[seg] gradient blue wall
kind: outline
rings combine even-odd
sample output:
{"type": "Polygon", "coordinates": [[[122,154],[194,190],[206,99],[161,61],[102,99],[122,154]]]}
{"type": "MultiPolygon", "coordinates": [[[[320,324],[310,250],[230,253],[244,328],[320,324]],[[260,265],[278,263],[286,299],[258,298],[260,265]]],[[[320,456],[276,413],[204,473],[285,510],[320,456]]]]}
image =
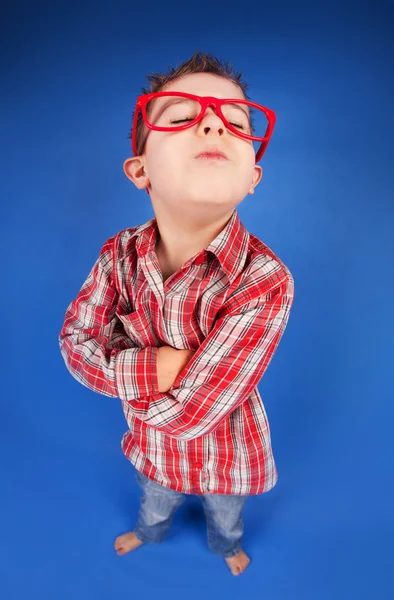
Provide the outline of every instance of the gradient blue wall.
{"type": "Polygon", "coordinates": [[[74,598],[111,599],[119,595],[206,598],[243,597],[276,600],[388,599],[394,596],[393,567],[393,298],[394,222],[393,215],[394,55],[392,6],[388,3],[185,3],[85,2],[18,2],[4,10],[1,27],[2,73],[1,109],[2,305],[0,460],[2,491],[0,495],[0,594],[8,600],[30,597],[55,600],[74,598]],[[148,195],[135,189],[122,172],[122,162],[130,153],[128,134],[134,102],[149,73],[186,60],[198,48],[233,62],[249,82],[251,98],[277,111],[277,125],[263,162],[264,178],[255,195],[247,197],[238,210],[244,225],[277,253],[295,275],[296,296],[288,328],[277,353],[259,386],[268,412],[280,482],[270,494],[250,499],[245,515],[245,547],[253,558],[249,571],[235,581],[206,547],[203,515],[194,499],[176,518],[167,546],[139,550],[134,556],[116,557],[112,547],[114,536],[133,526],[139,498],[132,470],[119,449],[125,423],[119,401],[94,394],[71,379],[60,357],[57,339],[67,305],[75,297],[106,239],[121,229],[143,223],[154,216],[148,195]]]}

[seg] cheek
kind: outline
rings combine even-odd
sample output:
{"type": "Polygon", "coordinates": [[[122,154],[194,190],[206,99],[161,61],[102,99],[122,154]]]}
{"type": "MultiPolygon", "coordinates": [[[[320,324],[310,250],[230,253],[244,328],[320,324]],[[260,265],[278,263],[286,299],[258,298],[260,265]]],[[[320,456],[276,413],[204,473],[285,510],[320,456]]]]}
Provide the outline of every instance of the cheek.
{"type": "Polygon", "coordinates": [[[145,154],[148,174],[152,177],[164,170],[168,169],[172,154],[168,150],[165,146],[160,139],[155,139],[152,135],[152,140],[150,140],[150,144],[146,144],[146,150],[145,154]]]}
{"type": "Polygon", "coordinates": [[[239,174],[242,179],[246,182],[252,182],[254,176],[255,166],[255,154],[254,149],[252,146],[247,152],[243,153],[242,157],[240,157],[239,166],[239,174]]]}
{"type": "Polygon", "coordinates": [[[252,142],[247,140],[243,140],[237,139],[236,156],[236,161],[239,173],[249,173],[253,175],[255,164],[255,150],[252,142]]]}
{"type": "Polygon", "coordinates": [[[184,145],[180,144],[178,140],[166,136],[165,134],[160,137],[160,132],[151,132],[157,134],[150,139],[150,144],[146,146],[146,150],[147,168],[149,176],[156,179],[166,177],[170,182],[172,177],[179,178],[187,169],[185,158],[187,157],[187,150],[184,145]]]}
{"type": "Polygon", "coordinates": [[[253,170],[255,163],[255,158],[256,154],[255,149],[252,142],[251,141],[247,141],[247,145],[244,150],[244,155],[245,159],[251,166],[252,170],[253,170]]]}

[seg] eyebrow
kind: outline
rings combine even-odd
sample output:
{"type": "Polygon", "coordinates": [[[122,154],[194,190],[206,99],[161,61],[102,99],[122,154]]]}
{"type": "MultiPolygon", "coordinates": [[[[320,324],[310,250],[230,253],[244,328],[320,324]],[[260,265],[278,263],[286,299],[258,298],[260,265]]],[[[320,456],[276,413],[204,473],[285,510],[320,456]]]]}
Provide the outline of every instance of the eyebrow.
{"type": "Polygon", "coordinates": [[[242,107],[244,106],[248,106],[243,104],[239,104],[231,103],[233,104],[235,108],[237,108],[243,112],[249,117],[250,116],[250,112],[248,108],[246,110],[242,107]]]}
{"type": "Polygon", "coordinates": [[[164,100],[162,96],[158,98],[153,99],[151,111],[149,115],[150,118],[152,118],[153,112],[157,105],[161,106],[158,102],[155,107],[153,103],[159,101],[164,101],[158,112],[155,116],[155,119],[159,118],[167,107],[174,104],[180,104],[186,102],[190,102],[190,99],[182,97],[171,96],[166,99],[168,100],[164,100]]]}

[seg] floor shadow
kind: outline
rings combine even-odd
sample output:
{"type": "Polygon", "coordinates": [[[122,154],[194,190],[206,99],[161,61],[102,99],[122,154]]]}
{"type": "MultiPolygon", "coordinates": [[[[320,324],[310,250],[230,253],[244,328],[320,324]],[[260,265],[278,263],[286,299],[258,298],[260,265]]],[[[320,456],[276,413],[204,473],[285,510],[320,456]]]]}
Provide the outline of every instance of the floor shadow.
{"type": "Polygon", "coordinates": [[[187,498],[184,504],[177,513],[174,522],[174,527],[196,531],[199,537],[205,544],[206,537],[206,522],[205,515],[200,499],[192,497],[194,498],[187,498]]]}

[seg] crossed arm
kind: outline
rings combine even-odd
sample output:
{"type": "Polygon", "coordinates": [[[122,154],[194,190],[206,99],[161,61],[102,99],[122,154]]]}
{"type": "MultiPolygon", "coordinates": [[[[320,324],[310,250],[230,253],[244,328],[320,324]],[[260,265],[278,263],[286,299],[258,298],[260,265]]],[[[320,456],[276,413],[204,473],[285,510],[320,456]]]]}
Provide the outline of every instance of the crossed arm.
{"type": "Polygon", "coordinates": [[[116,315],[118,296],[112,280],[112,252],[109,241],[104,246],[100,256],[77,297],[69,306],[59,340],[63,357],[71,374],[84,385],[99,393],[120,398],[127,403],[134,416],[166,434],[186,440],[209,434],[234,410],[249,397],[263,375],[279,343],[286,326],[293,297],[293,281],[290,273],[275,261],[268,261],[259,267],[256,298],[249,294],[242,304],[216,319],[211,331],[195,353],[189,350],[179,350],[169,347],[138,347],[126,334],[116,315]]]}
{"type": "Polygon", "coordinates": [[[164,346],[159,348],[158,348],[156,368],[157,368],[158,385],[160,393],[165,393],[172,387],[177,377],[186,366],[195,353],[193,350],[179,350],[175,349],[170,346],[164,346]]]}

